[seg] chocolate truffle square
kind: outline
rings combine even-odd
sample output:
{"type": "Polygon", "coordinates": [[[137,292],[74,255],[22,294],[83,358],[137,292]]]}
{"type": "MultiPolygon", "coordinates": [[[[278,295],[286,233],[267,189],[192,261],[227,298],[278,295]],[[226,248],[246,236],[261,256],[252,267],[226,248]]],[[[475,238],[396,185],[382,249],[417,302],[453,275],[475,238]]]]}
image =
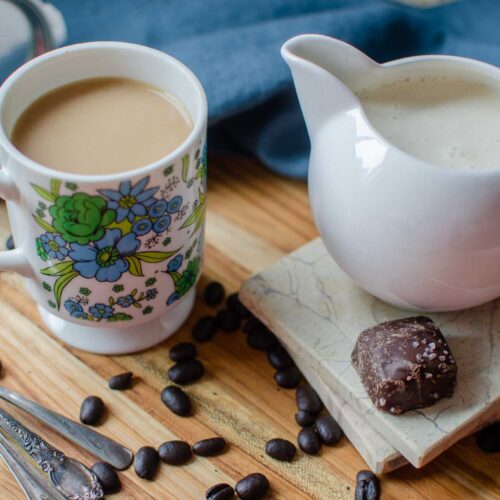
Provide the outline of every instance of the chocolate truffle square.
{"type": "Polygon", "coordinates": [[[367,392],[377,409],[394,414],[401,414],[410,410],[427,407],[446,397],[451,397],[456,384],[457,366],[445,339],[440,330],[430,318],[419,316],[382,323],[361,332],[351,356],[353,366],[357,371],[367,392]]]}

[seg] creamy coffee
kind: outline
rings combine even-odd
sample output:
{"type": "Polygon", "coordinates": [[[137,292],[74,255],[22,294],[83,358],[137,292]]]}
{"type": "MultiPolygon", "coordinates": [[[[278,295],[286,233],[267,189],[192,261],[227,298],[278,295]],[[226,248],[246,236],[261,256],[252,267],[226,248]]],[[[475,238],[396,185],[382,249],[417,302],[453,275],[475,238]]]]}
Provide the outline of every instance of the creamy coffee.
{"type": "Polygon", "coordinates": [[[389,141],[402,150],[418,158],[444,167],[474,169],[491,169],[500,166],[500,87],[495,81],[474,79],[471,75],[434,74],[430,73],[423,76],[411,77],[390,82],[383,85],[362,90],[358,95],[368,118],[375,128],[389,141]]]}
{"type": "Polygon", "coordinates": [[[72,173],[89,174],[110,174],[130,170],[144,166],[160,159],[174,150],[185,141],[192,129],[189,115],[179,102],[162,90],[138,81],[122,78],[97,78],[72,83],[58,88],[40,97],[25,110],[18,120],[11,135],[12,143],[29,158],[49,168],[72,173]]]}

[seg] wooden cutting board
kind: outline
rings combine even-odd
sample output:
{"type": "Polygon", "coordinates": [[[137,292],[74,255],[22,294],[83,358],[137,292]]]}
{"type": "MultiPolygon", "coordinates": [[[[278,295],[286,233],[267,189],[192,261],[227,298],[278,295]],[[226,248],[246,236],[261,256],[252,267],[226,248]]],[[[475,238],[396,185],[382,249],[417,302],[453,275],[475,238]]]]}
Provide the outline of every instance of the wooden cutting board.
{"type": "MultiPolygon", "coordinates": [[[[213,312],[199,301],[187,325],[162,345],[140,354],[110,357],[94,355],[71,349],[59,343],[44,329],[34,303],[27,294],[20,278],[12,273],[0,273],[0,357],[5,367],[0,383],[72,418],[77,418],[81,399],[90,394],[101,395],[109,408],[109,417],[98,429],[135,449],[144,445],[156,446],[175,437],[191,442],[215,435],[224,436],[230,444],[228,452],[216,458],[199,458],[180,468],[163,465],[156,480],[152,482],[140,480],[131,469],[120,475],[124,485],[123,492],[109,498],[132,499],[203,499],[206,488],[222,480],[233,484],[247,473],[259,471],[267,475],[272,485],[271,499],[317,499],[352,498],[356,472],[366,467],[361,457],[344,437],[336,447],[323,449],[319,456],[311,457],[301,454],[292,464],[276,462],[264,454],[266,439],[281,437],[294,441],[299,429],[293,418],[295,412],[294,391],[277,389],[264,354],[249,349],[242,333],[218,333],[214,341],[197,346],[207,373],[199,382],[187,388],[194,401],[195,416],[183,419],[170,413],[160,401],[159,392],[167,384],[166,371],[170,365],[168,349],[177,342],[190,339],[190,328],[199,316],[213,312]],[[134,371],[138,379],[132,390],[121,393],[107,389],[107,377],[126,370],[134,371]]],[[[214,278],[223,282],[229,292],[238,290],[244,280],[317,236],[308,207],[305,183],[283,179],[264,170],[256,162],[239,158],[217,157],[210,158],[206,262],[201,287],[214,278]]],[[[472,437],[460,442],[422,470],[406,467],[381,477],[384,499],[406,498],[414,499],[499,498],[498,456],[481,453],[472,437]]],[[[4,403],[0,403],[29,426],[65,452],[91,465],[94,459],[42,425],[4,403]]],[[[0,468],[0,500],[22,499],[21,490],[2,462],[0,468]]],[[[0,212],[0,240],[2,244],[10,231],[3,206],[0,212]]]]}

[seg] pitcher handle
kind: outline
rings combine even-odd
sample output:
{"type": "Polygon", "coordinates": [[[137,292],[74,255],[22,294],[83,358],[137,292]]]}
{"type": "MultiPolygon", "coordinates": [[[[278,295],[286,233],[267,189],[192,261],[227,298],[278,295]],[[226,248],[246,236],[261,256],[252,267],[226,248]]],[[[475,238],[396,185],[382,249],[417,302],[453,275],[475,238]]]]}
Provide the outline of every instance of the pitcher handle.
{"type": "MultiPolygon", "coordinates": [[[[0,271],[14,271],[25,277],[33,277],[32,269],[28,261],[20,247],[15,249],[6,251],[0,251],[0,271]]],[[[18,202],[20,197],[19,192],[11,176],[6,169],[0,167],[0,197],[8,201],[18,202]]]]}

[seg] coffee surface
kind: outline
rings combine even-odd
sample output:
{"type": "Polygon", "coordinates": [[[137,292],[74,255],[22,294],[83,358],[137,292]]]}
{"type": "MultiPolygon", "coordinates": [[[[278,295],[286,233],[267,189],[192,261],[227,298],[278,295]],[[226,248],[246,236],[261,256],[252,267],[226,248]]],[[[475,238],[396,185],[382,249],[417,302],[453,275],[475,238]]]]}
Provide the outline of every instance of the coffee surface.
{"type": "Polygon", "coordinates": [[[500,166],[500,85],[491,80],[475,79],[473,75],[436,74],[431,73],[388,82],[383,85],[362,90],[358,94],[366,114],[371,123],[388,141],[411,155],[428,162],[450,168],[481,169],[491,169],[500,166]]]}
{"type": "Polygon", "coordinates": [[[174,98],[162,90],[139,81],[122,78],[97,78],[72,83],[58,88],[40,97],[25,110],[18,120],[11,135],[12,144],[33,161],[53,169],[78,174],[111,174],[136,169],[158,160],[170,153],[185,141],[192,128],[188,113],[174,98]]]}

